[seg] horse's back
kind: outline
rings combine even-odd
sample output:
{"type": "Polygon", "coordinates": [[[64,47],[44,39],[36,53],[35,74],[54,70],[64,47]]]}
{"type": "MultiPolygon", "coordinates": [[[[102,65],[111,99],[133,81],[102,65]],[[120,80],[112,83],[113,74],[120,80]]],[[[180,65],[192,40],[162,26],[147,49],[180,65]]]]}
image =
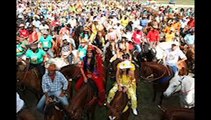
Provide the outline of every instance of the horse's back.
{"type": "Polygon", "coordinates": [[[195,120],[194,110],[192,109],[180,108],[178,109],[172,109],[166,110],[163,117],[164,117],[164,120],[195,120]]]}

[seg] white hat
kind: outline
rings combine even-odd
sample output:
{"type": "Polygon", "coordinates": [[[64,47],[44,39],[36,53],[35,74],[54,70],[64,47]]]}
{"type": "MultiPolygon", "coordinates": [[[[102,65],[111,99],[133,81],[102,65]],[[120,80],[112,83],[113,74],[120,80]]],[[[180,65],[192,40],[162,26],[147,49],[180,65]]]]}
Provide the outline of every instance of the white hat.
{"type": "Polygon", "coordinates": [[[131,62],[127,60],[121,63],[120,64],[120,69],[123,69],[132,68],[131,63],[131,62]]]}
{"type": "Polygon", "coordinates": [[[137,30],[142,30],[143,27],[141,26],[136,26],[135,28],[139,29],[137,30]]]}

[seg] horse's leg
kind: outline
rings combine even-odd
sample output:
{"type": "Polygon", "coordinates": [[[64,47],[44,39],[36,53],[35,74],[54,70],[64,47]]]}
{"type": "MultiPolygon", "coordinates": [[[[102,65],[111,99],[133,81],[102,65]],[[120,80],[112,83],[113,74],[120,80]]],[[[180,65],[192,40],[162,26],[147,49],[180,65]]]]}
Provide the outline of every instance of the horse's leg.
{"type": "Polygon", "coordinates": [[[155,88],[156,88],[155,84],[153,82],[153,97],[152,101],[155,102],[156,96],[157,93],[155,88]]]}
{"type": "Polygon", "coordinates": [[[163,91],[160,96],[159,106],[160,105],[161,107],[163,100],[163,91]]]}
{"type": "Polygon", "coordinates": [[[124,112],[122,116],[122,120],[128,120],[130,113],[131,108],[129,107],[127,111],[124,112]]]}

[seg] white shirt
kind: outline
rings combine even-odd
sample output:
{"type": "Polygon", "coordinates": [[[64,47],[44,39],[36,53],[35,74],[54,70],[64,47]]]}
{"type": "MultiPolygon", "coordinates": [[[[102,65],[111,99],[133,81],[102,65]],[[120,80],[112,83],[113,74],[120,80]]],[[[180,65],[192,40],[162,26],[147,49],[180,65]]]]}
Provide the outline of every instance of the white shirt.
{"type": "Polygon", "coordinates": [[[24,105],[24,101],[20,98],[19,94],[16,92],[16,113],[17,113],[21,110],[24,105]]]}
{"type": "Polygon", "coordinates": [[[176,65],[177,67],[177,63],[180,57],[182,59],[186,58],[185,54],[179,49],[179,48],[173,51],[170,49],[172,48],[166,50],[166,64],[171,66],[176,65]]]}

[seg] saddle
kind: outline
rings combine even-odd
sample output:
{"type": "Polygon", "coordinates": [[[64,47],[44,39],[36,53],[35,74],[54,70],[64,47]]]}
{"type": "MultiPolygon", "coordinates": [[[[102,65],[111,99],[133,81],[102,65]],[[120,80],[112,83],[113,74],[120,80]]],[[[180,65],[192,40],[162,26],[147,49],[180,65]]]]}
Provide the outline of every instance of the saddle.
{"type": "Polygon", "coordinates": [[[166,68],[166,72],[167,70],[166,74],[167,73],[165,77],[161,78],[159,81],[160,83],[164,83],[168,81],[172,78],[173,78],[174,74],[174,73],[171,67],[167,65],[166,68]]]}

